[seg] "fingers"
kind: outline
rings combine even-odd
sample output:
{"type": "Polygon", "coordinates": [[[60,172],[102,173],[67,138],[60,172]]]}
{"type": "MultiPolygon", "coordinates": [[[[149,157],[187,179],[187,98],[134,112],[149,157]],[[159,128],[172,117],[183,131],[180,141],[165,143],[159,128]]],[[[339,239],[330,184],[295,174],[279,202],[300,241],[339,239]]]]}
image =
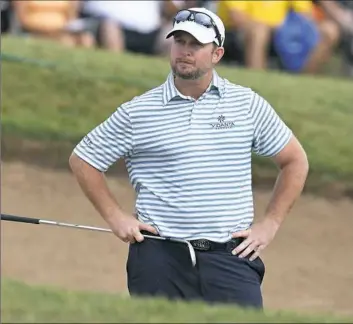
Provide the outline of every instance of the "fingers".
{"type": "Polygon", "coordinates": [[[145,230],[152,233],[157,234],[158,234],[157,230],[153,227],[150,225],[142,223],[139,223],[138,226],[132,227],[129,232],[129,234],[122,240],[125,242],[135,243],[136,242],[142,242],[144,239],[144,237],[140,231],[141,230],[145,230]]]}
{"type": "MultiPolygon", "coordinates": [[[[142,242],[144,239],[143,235],[141,233],[138,228],[135,228],[132,233],[132,235],[133,239],[137,241],[138,242],[142,242]]],[[[135,242],[130,242],[133,243],[135,242]]]]}
{"type": "Polygon", "coordinates": [[[132,232],[130,234],[128,233],[124,235],[116,235],[125,243],[135,243],[135,238],[132,232]]]}
{"type": "Polygon", "coordinates": [[[128,236],[122,237],[123,236],[118,236],[122,241],[126,243],[130,242],[130,240],[128,236]]]}
{"type": "Polygon", "coordinates": [[[148,224],[142,223],[140,223],[139,226],[140,230],[145,230],[149,232],[157,235],[158,233],[156,229],[152,226],[148,224]]]}
{"type": "Polygon", "coordinates": [[[232,251],[232,254],[235,255],[239,254],[238,258],[244,258],[246,257],[253,252],[254,252],[249,259],[251,261],[255,260],[259,256],[261,252],[265,247],[265,245],[259,245],[258,242],[253,241],[253,240],[248,239],[244,241],[239,245],[239,246],[232,251]]]}
{"type": "Polygon", "coordinates": [[[236,232],[232,234],[232,238],[247,237],[250,235],[251,231],[251,229],[246,230],[237,232],[236,232]]]}
{"type": "Polygon", "coordinates": [[[238,254],[248,247],[252,242],[252,240],[248,238],[246,239],[233,250],[232,253],[233,255],[237,255],[238,254]]]}
{"type": "Polygon", "coordinates": [[[249,245],[239,256],[239,258],[244,258],[246,257],[251,253],[257,248],[257,245],[253,243],[249,245]]]}
{"type": "Polygon", "coordinates": [[[117,235],[123,242],[128,243],[135,243],[136,241],[140,241],[144,239],[138,228],[139,227],[130,227],[132,228],[128,228],[125,232],[119,232],[117,235]]]}
{"type": "Polygon", "coordinates": [[[128,243],[142,242],[144,240],[144,236],[142,235],[141,230],[144,230],[151,233],[158,235],[158,231],[151,225],[145,224],[139,221],[134,217],[128,217],[122,222],[117,224],[113,224],[116,226],[112,226],[113,231],[117,237],[121,239],[123,242],[128,243]]]}
{"type": "Polygon", "coordinates": [[[254,261],[257,257],[259,257],[261,252],[264,248],[264,246],[260,245],[260,247],[259,245],[253,254],[249,259],[250,261],[254,261]]]}

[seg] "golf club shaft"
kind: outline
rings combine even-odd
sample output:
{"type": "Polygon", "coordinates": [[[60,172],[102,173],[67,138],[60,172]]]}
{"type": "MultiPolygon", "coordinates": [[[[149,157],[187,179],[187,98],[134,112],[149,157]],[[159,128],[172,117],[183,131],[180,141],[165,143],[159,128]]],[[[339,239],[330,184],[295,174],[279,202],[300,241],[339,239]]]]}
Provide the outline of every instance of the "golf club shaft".
{"type": "Polygon", "coordinates": [[[33,224],[43,224],[57,226],[76,228],[88,230],[98,231],[109,232],[113,232],[109,229],[108,229],[97,227],[87,226],[75,224],[66,223],[40,219],[36,218],[25,217],[12,215],[5,214],[1,214],[1,220],[19,222],[33,224]]]}
{"type": "MultiPolygon", "coordinates": [[[[1,214],[1,220],[19,222],[34,224],[42,224],[56,226],[75,228],[94,231],[108,232],[112,233],[112,230],[110,229],[98,227],[88,226],[76,224],[66,223],[40,219],[36,218],[32,218],[19,216],[5,214],[1,214]]],[[[165,240],[165,238],[146,235],[144,235],[144,237],[158,239],[165,240]]]]}
{"type": "MultiPolygon", "coordinates": [[[[75,228],[94,231],[107,232],[113,233],[111,229],[75,224],[60,222],[53,221],[35,218],[26,217],[6,214],[1,214],[1,220],[8,221],[19,222],[31,224],[43,224],[47,225],[64,227],[75,228]]],[[[147,238],[159,240],[170,241],[187,244],[188,246],[193,266],[197,265],[196,264],[196,257],[194,249],[188,241],[157,236],[147,235],[143,234],[144,238],[147,238]]]]}

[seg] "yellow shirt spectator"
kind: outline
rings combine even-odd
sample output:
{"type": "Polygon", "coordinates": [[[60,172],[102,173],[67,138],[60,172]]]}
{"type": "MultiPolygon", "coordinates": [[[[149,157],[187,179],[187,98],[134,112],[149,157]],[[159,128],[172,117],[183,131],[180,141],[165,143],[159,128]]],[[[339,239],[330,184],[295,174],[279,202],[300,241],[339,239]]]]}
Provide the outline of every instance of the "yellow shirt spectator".
{"type": "Polygon", "coordinates": [[[223,21],[226,29],[232,26],[231,19],[229,12],[232,8],[245,13],[253,20],[263,23],[272,27],[277,27],[283,22],[290,8],[297,12],[312,14],[312,1],[296,1],[292,0],[284,1],[242,1],[234,0],[232,1],[219,1],[218,8],[218,15],[223,21]]]}
{"type": "Polygon", "coordinates": [[[72,19],[76,18],[77,14],[75,12],[76,1],[68,0],[51,0],[46,1],[42,0],[27,0],[25,1],[15,1],[15,6],[22,26],[30,31],[41,32],[57,32],[62,30],[72,19]]]}

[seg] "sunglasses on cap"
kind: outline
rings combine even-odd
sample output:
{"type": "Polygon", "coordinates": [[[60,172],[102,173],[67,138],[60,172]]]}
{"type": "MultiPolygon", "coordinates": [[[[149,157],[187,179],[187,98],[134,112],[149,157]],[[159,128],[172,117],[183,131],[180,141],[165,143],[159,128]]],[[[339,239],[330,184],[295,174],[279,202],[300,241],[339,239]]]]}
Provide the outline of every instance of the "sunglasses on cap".
{"type": "Polygon", "coordinates": [[[187,21],[191,21],[203,26],[207,28],[213,28],[216,34],[216,37],[218,41],[218,45],[222,47],[222,40],[221,35],[217,26],[213,19],[207,14],[202,12],[195,11],[187,9],[183,9],[176,14],[173,21],[173,24],[187,21]]]}

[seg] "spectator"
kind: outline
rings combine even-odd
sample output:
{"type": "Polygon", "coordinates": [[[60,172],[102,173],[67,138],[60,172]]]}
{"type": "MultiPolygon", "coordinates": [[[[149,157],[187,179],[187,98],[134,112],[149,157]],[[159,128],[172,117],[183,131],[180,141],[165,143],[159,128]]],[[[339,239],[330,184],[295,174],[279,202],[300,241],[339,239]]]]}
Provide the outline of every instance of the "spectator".
{"type": "Polygon", "coordinates": [[[94,44],[94,39],[90,33],[85,30],[86,27],[83,21],[78,19],[80,1],[75,0],[57,1],[49,1],[41,0],[35,1],[29,0],[23,1],[17,0],[13,2],[14,4],[14,10],[22,32],[30,34],[39,37],[51,38],[69,46],[75,46],[92,47],[94,44]]]}
{"type": "Polygon", "coordinates": [[[211,11],[211,12],[215,12],[217,11],[217,7],[218,1],[216,0],[196,0],[196,3],[192,6],[199,7],[203,7],[211,11]]]}
{"type": "MultiPolygon", "coordinates": [[[[226,58],[234,59],[250,68],[259,69],[264,69],[267,67],[268,57],[277,55],[274,45],[274,33],[282,24],[291,10],[312,21],[313,9],[311,1],[296,1],[220,1],[218,7],[218,15],[224,20],[227,31],[225,48],[226,50],[226,58]]],[[[312,52],[302,70],[303,71],[315,73],[322,64],[337,40],[335,37],[326,37],[325,30],[320,30],[321,40],[312,52]]]]}
{"type": "Polygon", "coordinates": [[[8,32],[9,32],[10,28],[10,1],[8,0],[0,0],[1,19],[1,32],[2,34],[8,32]]]}
{"type": "Polygon", "coordinates": [[[341,34],[341,43],[343,51],[343,56],[344,70],[348,75],[353,76],[353,1],[341,0],[328,0],[324,1],[320,0],[314,1],[318,15],[316,17],[319,23],[328,22],[336,28],[337,32],[341,34]]]}
{"type": "Polygon", "coordinates": [[[321,18],[328,19],[337,24],[343,33],[353,35],[353,2],[345,0],[317,0],[313,1],[317,7],[321,8],[321,18]]]}
{"type": "Polygon", "coordinates": [[[83,17],[95,18],[99,20],[99,27],[96,35],[98,43],[103,47],[116,52],[120,52],[126,50],[139,53],[148,54],[164,54],[169,48],[170,40],[165,39],[166,31],[170,29],[170,18],[174,15],[177,10],[182,8],[185,2],[180,0],[154,1],[112,1],[86,0],[83,9],[83,17]]]}
{"type": "Polygon", "coordinates": [[[171,38],[167,39],[165,37],[166,33],[173,28],[173,19],[178,10],[189,8],[197,6],[198,0],[167,0],[162,4],[163,1],[161,1],[162,28],[160,33],[158,42],[159,46],[157,52],[161,54],[168,54],[171,44],[172,40],[171,38]]]}

